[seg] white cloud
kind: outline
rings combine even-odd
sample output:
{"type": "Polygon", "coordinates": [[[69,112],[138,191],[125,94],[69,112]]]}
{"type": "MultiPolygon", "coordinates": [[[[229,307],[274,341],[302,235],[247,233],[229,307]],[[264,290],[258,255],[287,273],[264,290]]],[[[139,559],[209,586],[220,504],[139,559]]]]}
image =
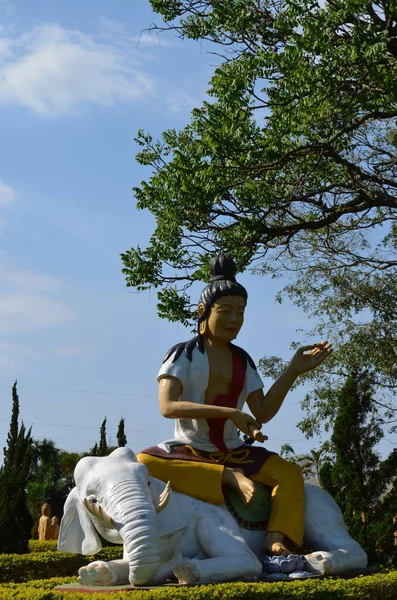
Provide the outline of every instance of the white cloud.
{"type": "Polygon", "coordinates": [[[35,349],[30,348],[22,344],[10,343],[0,341],[0,374],[3,370],[5,374],[12,372],[15,374],[18,371],[25,360],[31,360],[38,356],[39,352],[35,349]]]}
{"type": "Polygon", "coordinates": [[[56,24],[47,24],[36,27],[31,31],[13,39],[0,37],[0,103],[7,104],[11,103],[21,105],[43,115],[55,115],[65,113],[75,109],[82,103],[90,103],[109,106],[121,101],[132,101],[154,96],[154,81],[133,58],[131,49],[126,48],[124,44],[117,44],[105,39],[101,41],[92,36],[75,31],[65,29],[56,24]]]}
{"type": "Polygon", "coordinates": [[[17,289],[29,290],[29,292],[36,291],[43,292],[54,291],[59,289],[65,285],[63,281],[57,278],[45,274],[28,271],[19,270],[17,271],[8,271],[3,276],[6,280],[13,284],[17,289]]]}
{"type": "Polygon", "coordinates": [[[7,207],[8,207],[13,204],[13,203],[15,199],[15,191],[9,186],[0,180],[0,208],[7,207]]]}
{"type": "Polygon", "coordinates": [[[12,333],[33,331],[70,322],[76,317],[74,311],[64,304],[55,300],[32,293],[15,292],[1,295],[0,296],[0,330],[4,333],[12,333]]]}
{"type": "MultiPolygon", "coordinates": [[[[13,41],[8,38],[2,37],[0,37],[0,64],[3,64],[4,60],[8,57],[12,55],[12,42],[13,41]]],[[[0,27],[0,34],[2,34],[2,30],[0,27]]]]}

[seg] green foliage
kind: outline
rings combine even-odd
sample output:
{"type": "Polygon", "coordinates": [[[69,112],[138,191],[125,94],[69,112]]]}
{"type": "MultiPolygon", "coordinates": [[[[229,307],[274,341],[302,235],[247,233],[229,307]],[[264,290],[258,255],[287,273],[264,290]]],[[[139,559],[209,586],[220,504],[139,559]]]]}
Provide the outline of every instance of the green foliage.
{"type": "Polygon", "coordinates": [[[18,425],[19,411],[19,399],[17,391],[17,385],[15,381],[12,391],[13,406],[9,433],[7,439],[7,445],[4,449],[4,464],[0,469],[0,552],[13,552],[20,553],[27,552],[30,535],[33,522],[27,506],[25,489],[31,462],[31,456],[32,442],[30,430],[26,431],[24,424],[18,425]]]}
{"type": "Polygon", "coordinates": [[[123,553],[122,546],[103,548],[101,552],[93,556],[85,556],[71,553],[53,552],[35,552],[22,555],[8,554],[0,555],[0,582],[13,582],[17,583],[39,578],[44,579],[55,576],[75,576],[81,566],[88,564],[94,560],[102,560],[106,561],[122,558],[123,553]]]}
{"type": "Polygon", "coordinates": [[[84,454],[87,456],[105,456],[109,454],[115,447],[109,447],[107,443],[106,436],[106,426],[107,418],[105,417],[100,427],[100,437],[99,444],[95,443],[94,447],[90,449],[88,453],[84,454]]]}
{"type": "Polygon", "coordinates": [[[125,420],[122,416],[121,418],[118,426],[117,437],[118,447],[125,447],[127,444],[127,438],[125,434],[125,420]]]}
{"type": "Polygon", "coordinates": [[[351,534],[365,549],[371,563],[392,564],[397,565],[397,549],[393,544],[393,518],[397,513],[397,453],[392,453],[386,461],[380,461],[379,455],[374,451],[374,447],[384,435],[376,419],[377,410],[372,398],[373,390],[373,378],[370,373],[356,371],[349,376],[341,390],[336,395],[338,407],[331,439],[332,454],[320,470],[320,480],[322,485],[335,499],[341,508],[347,525],[351,534]]]}
{"type": "MultiPolygon", "coordinates": [[[[359,577],[349,580],[334,578],[322,580],[316,578],[306,581],[262,583],[247,583],[235,582],[188,587],[163,587],[141,590],[135,588],[133,595],[136,600],[176,600],[181,599],[204,600],[225,598],[238,600],[247,599],[257,600],[270,598],[288,600],[349,600],[394,600],[397,594],[397,571],[364,577],[359,577]]],[[[122,546],[104,549],[94,556],[83,556],[74,554],[55,552],[32,553],[27,555],[0,555],[0,597],[5,600],[54,600],[64,598],[68,600],[85,600],[86,592],[71,592],[53,591],[56,586],[76,581],[78,568],[94,560],[114,560],[122,557],[122,546]]],[[[116,592],[111,593],[114,599],[131,597],[131,592],[116,592]]],[[[97,592],[90,597],[105,600],[110,594],[97,592]]],[[[37,542],[31,543],[32,547],[38,547],[37,542]]]]}
{"type": "MultiPolygon", "coordinates": [[[[232,254],[241,271],[253,262],[260,266],[266,254],[266,270],[270,268],[269,259],[284,256],[272,266],[278,271],[298,258],[312,265],[314,256],[344,258],[352,262],[355,254],[346,242],[350,235],[359,243],[364,240],[368,229],[390,220],[395,203],[397,93],[395,83],[397,71],[396,24],[392,5],[372,5],[360,0],[337,1],[323,5],[313,0],[290,0],[270,3],[254,0],[193,2],[182,0],[178,2],[152,1],[153,10],[161,14],[166,23],[165,29],[175,30],[181,37],[211,41],[219,51],[219,63],[210,82],[209,95],[211,99],[192,111],[191,121],[181,131],[167,130],[157,142],[144,131],[138,132],[137,143],[142,147],[136,158],[140,164],[151,167],[152,176],[135,189],[138,208],[150,210],[156,219],[156,228],[146,249],[133,248],[122,255],[127,285],[142,289],[162,287],[182,291],[193,281],[201,278],[207,264],[207,255],[221,249],[232,254]]],[[[175,297],[161,299],[161,316],[185,319],[190,304],[188,296],[175,313],[175,297]]],[[[389,264],[386,258],[377,256],[375,264],[389,264]]]]}
{"type": "MultiPolygon", "coordinates": [[[[292,284],[287,286],[277,295],[280,302],[287,296],[310,316],[311,320],[317,323],[309,335],[331,340],[335,349],[333,355],[320,368],[303,377],[301,383],[310,383],[312,390],[306,395],[303,406],[307,414],[300,424],[302,431],[309,436],[319,433],[321,422],[327,431],[332,426],[336,408],[334,389],[339,388],[348,373],[358,368],[369,369],[373,372],[375,391],[373,398],[378,410],[379,422],[392,432],[396,430],[396,405],[393,397],[397,384],[397,371],[395,357],[395,340],[397,336],[397,316],[395,298],[397,294],[397,277],[394,269],[378,270],[372,265],[358,260],[354,270],[348,266],[337,265],[335,260],[333,267],[321,261],[311,266],[292,284]]],[[[268,376],[275,375],[282,367],[274,356],[261,360],[262,371],[268,376]]],[[[377,247],[377,253],[396,253],[396,237],[388,239],[387,246],[382,243],[377,247]]]]}
{"type": "Polygon", "coordinates": [[[287,443],[282,445],[280,452],[280,456],[285,458],[289,462],[296,466],[302,474],[305,479],[319,478],[319,471],[323,461],[323,455],[325,451],[325,447],[323,447],[318,450],[313,449],[307,454],[296,455],[294,450],[290,444],[287,443]]]}
{"type": "Polygon", "coordinates": [[[19,422],[18,424],[20,407],[19,402],[19,397],[17,391],[17,382],[16,380],[12,388],[12,409],[10,426],[9,431],[7,437],[7,445],[3,448],[4,460],[4,467],[8,464],[13,464],[18,445],[19,433],[19,422]]]}
{"type": "Polygon", "coordinates": [[[52,552],[58,551],[57,544],[57,540],[42,540],[31,539],[29,542],[29,553],[33,553],[52,552]]]}
{"type": "Polygon", "coordinates": [[[107,421],[106,417],[105,417],[101,425],[100,430],[100,439],[98,451],[98,456],[106,456],[108,453],[108,448],[106,438],[106,421],[107,421]]]}
{"type": "MultiPolygon", "coordinates": [[[[295,600],[394,600],[397,592],[397,572],[381,574],[348,580],[336,579],[297,581],[290,583],[274,582],[270,584],[266,583],[242,583],[236,582],[197,586],[162,587],[142,590],[138,588],[133,591],[114,591],[111,596],[116,600],[120,600],[133,597],[137,600],[222,600],[266,600],[270,599],[295,600]]],[[[46,580],[37,580],[22,584],[0,584],[0,596],[4,600],[86,600],[87,592],[53,591],[55,586],[73,582],[69,579],[58,577],[46,580]]],[[[99,600],[108,600],[110,593],[96,592],[89,597],[99,600]]]]}
{"type": "Polygon", "coordinates": [[[68,453],[57,448],[53,440],[45,438],[41,440],[33,440],[32,453],[32,462],[29,474],[28,483],[26,488],[27,494],[27,504],[33,519],[39,521],[41,507],[45,502],[50,504],[51,508],[51,514],[61,518],[64,504],[69,493],[74,486],[73,475],[74,468],[81,457],[79,453],[68,453]]]}

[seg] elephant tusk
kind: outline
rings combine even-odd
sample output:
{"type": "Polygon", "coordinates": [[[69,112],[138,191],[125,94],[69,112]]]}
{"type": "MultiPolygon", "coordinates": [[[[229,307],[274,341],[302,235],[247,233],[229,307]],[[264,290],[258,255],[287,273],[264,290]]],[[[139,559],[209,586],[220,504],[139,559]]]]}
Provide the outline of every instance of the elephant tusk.
{"type": "Polygon", "coordinates": [[[162,493],[159,496],[154,502],[155,508],[157,513],[161,512],[167,505],[170,499],[171,483],[169,480],[168,482],[162,493]]]}
{"type": "Polygon", "coordinates": [[[105,522],[111,526],[114,526],[114,522],[112,518],[108,515],[101,505],[98,505],[90,499],[86,497],[83,502],[88,511],[94,516],[105,522]]]}

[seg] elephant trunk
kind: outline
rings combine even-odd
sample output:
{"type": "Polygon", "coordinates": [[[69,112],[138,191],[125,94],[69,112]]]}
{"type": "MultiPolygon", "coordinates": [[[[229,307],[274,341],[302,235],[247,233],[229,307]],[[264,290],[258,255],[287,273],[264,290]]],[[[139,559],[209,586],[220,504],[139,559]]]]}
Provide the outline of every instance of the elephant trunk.
{"type": "Polygon", "coordinates": [[[156,523],[156,514],[148,492],[140,487],[133,488],[129,485],[128,493],[122,494],[117,503],[118,522],[123,523],[119,531],[122,538],[125,552],[128,556],[129,566],[129,579],[131,584],[136,585],[151,584],[160,566],[160,552],[158,540],[158,531],[156,523]]]}

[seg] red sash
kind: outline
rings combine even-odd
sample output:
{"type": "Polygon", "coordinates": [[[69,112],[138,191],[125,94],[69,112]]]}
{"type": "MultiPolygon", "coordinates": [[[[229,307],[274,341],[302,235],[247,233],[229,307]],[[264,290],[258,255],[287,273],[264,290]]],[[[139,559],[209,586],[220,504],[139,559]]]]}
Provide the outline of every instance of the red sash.
{"type": "MultiPolygon", "coordinates": [[[[213,405],[217,406],[235,408],[237,407],[238,400],[245,383],[246,371],[243,359],[236,352],[233,347],[231,347],[232,355],[232,379],[230,387],[229,394],[219,395],[214,399],[213,405]]],[[[227,420],[226,418],[213,418],[211,419],[206,419],[209,427],[209,440],[217,447],[219,451],[225,454],[229,452],[224,440],[224,427],[227,420]]]]}

